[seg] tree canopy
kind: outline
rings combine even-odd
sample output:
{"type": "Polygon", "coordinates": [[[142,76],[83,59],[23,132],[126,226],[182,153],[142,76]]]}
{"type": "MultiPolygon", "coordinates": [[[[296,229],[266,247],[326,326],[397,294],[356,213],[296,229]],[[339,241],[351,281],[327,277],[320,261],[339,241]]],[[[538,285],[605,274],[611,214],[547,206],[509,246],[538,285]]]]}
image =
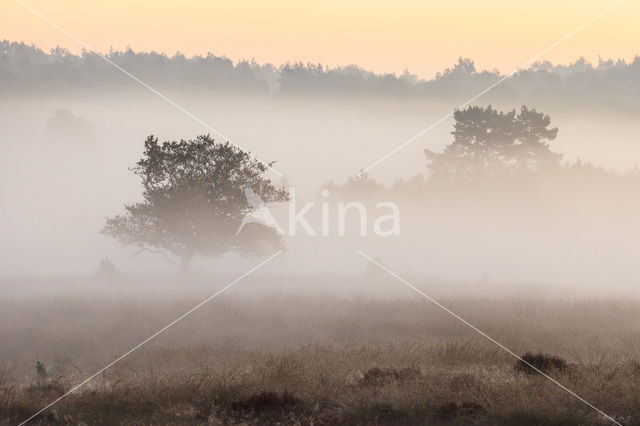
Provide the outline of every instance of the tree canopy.
{"type": "Polygon", "coordinates": [[[265,164],[255,159],[248,153],[227,142],[216,142],[207,134],[192,140],[170,141],[159,144],[156,137],[150,136],[145,140],[143,156],[132,170],[142,179],[144,201],[125,206],[125,213],[108,219],[102,233],[111,236],[126,245],[136,246],[142,251],[160,252],[182,269],[186,271],[194,255],[215,256],[234,250],[247,254],[259,252],[266,248],[281,245],[281,238],[274,229],[255,229],[261,226],[255,224],[248,230],[236,235],[243,216],[252,209],[245,196],[245,189],[250,189],[265,203],[289,200],[285,188],[277,188],[264,175],[273,163],[265,164]]]}
{"type": "Polygon", "coordinates": [[[506,112],[499,111],[491,107],[470,106],[463,110],[456,110],[454,114],[455,121],[453,135],[454,139],[441,153],[425,150],[432,178],[480,178],[503,173],[528,170],[540,170],[557,166],[563,156],[550,150],[549,143],[557,137],[558,128],[550,128],[550,116],[522,106],[518,113],[514,110],[506,112]]]}

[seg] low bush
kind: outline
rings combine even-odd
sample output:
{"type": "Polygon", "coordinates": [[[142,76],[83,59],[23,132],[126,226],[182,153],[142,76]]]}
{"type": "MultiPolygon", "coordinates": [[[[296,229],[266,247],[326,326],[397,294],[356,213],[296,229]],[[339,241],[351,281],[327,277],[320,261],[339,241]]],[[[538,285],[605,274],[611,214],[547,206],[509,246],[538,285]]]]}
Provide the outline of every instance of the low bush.
{"type": "Polygon", "coordinates": [[[557,372],[565,372],[568,364],[565,360],[559,357],[552,355],[540,353],[534,354],[530,352],[526,352],[517,362],[515,366],[516,371],[527,374],[533,375],[539,373],[536,369],[546,374],[556,371],[557,372]]]}

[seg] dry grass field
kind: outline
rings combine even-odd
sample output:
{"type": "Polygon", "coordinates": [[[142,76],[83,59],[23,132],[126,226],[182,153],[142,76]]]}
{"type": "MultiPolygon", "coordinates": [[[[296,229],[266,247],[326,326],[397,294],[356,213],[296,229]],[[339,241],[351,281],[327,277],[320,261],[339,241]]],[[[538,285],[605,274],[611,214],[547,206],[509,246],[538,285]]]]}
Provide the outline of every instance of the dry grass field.
{"type": "MultiPolygon", "coordinates": [[[[542,376],[517,370],[515,358],[426,300],[415,297],[336,296],[279,294],[243,295],[230,293],[215,299],[35,419],[31,424],[298,424],[302,425],[367,424],[426,424],[565,425],[606,424],[610,421],[542,376]]],[[[202,299],[193,296],[156,298],[115,296],[85,297],[42,295],[0,301],[0,424],[17,424],[169,322],[202,299]]],[[[636,300],[456,296],[441,298],[442,303],[517,353],[540,352],[564,358],[566,367],[548,370],[548,374],[624,425],[640,424],[640,301],[636,300]]]]}

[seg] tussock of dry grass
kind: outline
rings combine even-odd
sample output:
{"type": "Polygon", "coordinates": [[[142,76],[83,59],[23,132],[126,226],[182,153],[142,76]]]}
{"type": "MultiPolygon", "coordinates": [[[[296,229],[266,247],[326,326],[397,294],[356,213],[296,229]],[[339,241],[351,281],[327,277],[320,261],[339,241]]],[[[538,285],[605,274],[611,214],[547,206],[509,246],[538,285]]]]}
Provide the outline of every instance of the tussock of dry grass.
{"type": "MultiPolygon", "coordinates": [[[[572,425],[607,423],[601,416],[541,376],[518,373],[515,359],[426,303],[361,299],[268,299],[225,299],[208,306],[152,343],[139,350],[37,419],[42,424],[276,424],[510,424],[572,425]]],[[[626,424],[640,423],[640,368],[638,346],[638,304],[589,301],[576,302],[517,300],[457,300],[447,301],[453,309],[519,353],[545,352],[566,358],[568,368],[550,370],[551,375],[590,402],[626,424]],[[614,316],[627,321],[613,322],[605,319],[614,316]]],[[[179,302],[149,305],[134,301],[111,304],[106,301],[78,306],[69,301],[57,301],[57,308],[46,311],[47,323],[40,322],[46,302],[33,301],[22,306],[3,306],[7,320],[0,327],[3,345],[0,349],[0,416],[7,425],[21,421],[159,327],[183,308],[179,302]]]]}

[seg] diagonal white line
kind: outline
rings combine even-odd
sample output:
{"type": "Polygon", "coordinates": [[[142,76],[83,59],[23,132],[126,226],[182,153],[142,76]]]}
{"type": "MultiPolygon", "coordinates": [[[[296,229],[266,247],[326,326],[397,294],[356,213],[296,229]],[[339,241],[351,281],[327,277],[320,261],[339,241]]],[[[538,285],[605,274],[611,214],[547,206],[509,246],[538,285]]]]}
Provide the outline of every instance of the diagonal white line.
{"type": "Polygon", "coordinates": [[[528,362],[508,348],[466,320],[443,305],[408,282],[360,250],[356,249],[356,252],[409,287],[460,321],[510,354],[536,371],[585,404],[616,424],[622,426],[619,422],[596,407],[559,382],[548,375],[528,362]]]}
{"type": "Polygon", "coordinates": [[[497,81],[450,112],[429,126],[395,148],[379,159],[360,171],[358,175],[366,173],[377,165],[416,140],[444,121],[453,116],[456,110],[461,109],[465,107],[497,86],[512,76],[516,73],[568,39],[619,5],[626,0],[617,0],[609,6],[555,42],[550,45],[497,81]]]}
{"type": "Polygon", "coordinates": [[[282,249],[274,254],[237,278],[221,289],[190,309],[173,321],[166,325],[156,332],[138,344],[133,347],[122,355],[93,374],[47,405],[19,424],[21,426],[25,424],[46,410],[50,408],[87,383],[97,376],[135,351],[186,317],[205,304],[219,295],[244,278],[282,253],[282,249]]]}
{"type": "MultiPolygon", "coordinates": [[[[120,66],[112,61],[107,57],[96,50],[42,14],[25,3],[21,0],[14,0],[19,4],[73,40],[111,65],[153,93],[197,122],[206,128],[240,149],[242,149],[223,134],[175,102],[120,66]]],[[[271,171],[280,177],[284,176],[268,164],[263,162],[254,155],[249,154],[255,159],[264,165],[271,171]]]]}

